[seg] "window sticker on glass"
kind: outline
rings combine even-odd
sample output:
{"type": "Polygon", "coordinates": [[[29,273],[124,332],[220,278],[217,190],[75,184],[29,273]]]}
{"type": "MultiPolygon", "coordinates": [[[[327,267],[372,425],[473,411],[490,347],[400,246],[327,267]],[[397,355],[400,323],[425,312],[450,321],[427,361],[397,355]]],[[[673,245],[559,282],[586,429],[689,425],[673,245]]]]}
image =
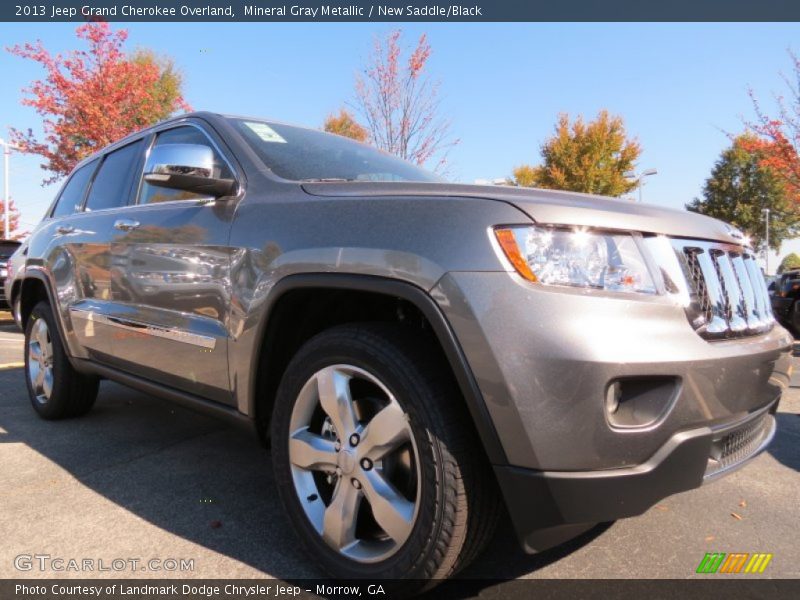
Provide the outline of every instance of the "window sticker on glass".
{"type": "Polygon", "coordinates": [[[266,142],[279,143],[286,143],[286,140],[265,123],[261,122],[246,122],[247,127],[251,129],[262,140],[266,142]]]}

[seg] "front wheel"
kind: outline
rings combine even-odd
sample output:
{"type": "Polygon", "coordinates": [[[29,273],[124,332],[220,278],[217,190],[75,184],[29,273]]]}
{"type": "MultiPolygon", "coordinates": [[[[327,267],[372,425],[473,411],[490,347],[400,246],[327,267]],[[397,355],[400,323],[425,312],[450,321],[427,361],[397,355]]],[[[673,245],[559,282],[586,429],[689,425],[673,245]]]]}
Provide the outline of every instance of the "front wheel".
{"type": "Polygon", "coordinates": [[[490,538],[498,515],[496,485],[448,368],[431,348],[435,341],[389,325],[340,326],[317,335],[302,348],[289,364],[279,388],[271,426],[273,462],[278,492],[303,544],[327,571],[337,578],[407,579],[414,592],[454,573],[475,556],[490,538]]]}
{"type": "Polygon", "coordinates": [[[99,383],[97,378],[79,373],[71,365],[59,335],[51,308],[47,302],[40,302],[33,308],[25,328],[25,363],[26,381],[30,399],[34,409],[43,419],[57,419],[81,416],[91,409],[97,396],[99,383]]]}

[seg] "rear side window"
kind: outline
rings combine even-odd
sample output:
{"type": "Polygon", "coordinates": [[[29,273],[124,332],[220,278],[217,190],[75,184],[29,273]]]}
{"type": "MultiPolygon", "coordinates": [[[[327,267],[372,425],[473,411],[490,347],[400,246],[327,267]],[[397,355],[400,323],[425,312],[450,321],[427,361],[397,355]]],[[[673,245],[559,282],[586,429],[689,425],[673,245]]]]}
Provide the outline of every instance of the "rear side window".
{"type": "Polygon", "coordinates": [[[81,167],[74,172],[66,184],[61,193],[52,214],[52,217],[58,217],[74,213],[80,206],[83,200],[89,182],[97,166],[96,160],[81,167]]]}
{"type": "Polygon", "coordinates": [[[139,161],[144,140],[140,140],[112,152],[106,155],[94,180],[90,189],[86,204],[86,210],[92,211],[123,206],[128,204],[131,192],[131,188],[139,169],[139,161]]]}
{"type": "MultiPolygon", "coordinates": [[[[170,144],[189,144],[206,146],[212,149],[215,161],[214,176],[222,178],[233,178],[233,174],[218,151],[214,147],[204,133],[195,127],[187,126],[183,126],[172,129],[166,130],[158,134],[154,147],[170,144]]],[[[196,200],[209,198],[208,196],[186,191],[153,186],[143,180],[140,200],[141,204],[183,200],[196,200]]],[[[145,172],[149,171],[145,167],[145,172]]]]}

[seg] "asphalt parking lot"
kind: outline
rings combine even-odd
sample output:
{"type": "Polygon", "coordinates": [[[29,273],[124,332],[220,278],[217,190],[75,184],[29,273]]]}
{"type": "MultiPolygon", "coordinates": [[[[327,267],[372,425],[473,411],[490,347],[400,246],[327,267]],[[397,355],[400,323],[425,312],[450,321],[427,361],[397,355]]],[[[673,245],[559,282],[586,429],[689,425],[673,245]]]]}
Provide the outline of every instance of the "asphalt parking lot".
{"type": "MultiPolygon", "coordinates": [[[[23,378],[21,336],[7,320],[0,327],[0,390],[0,578],[39,577],[127,577],[264,578],[297,579],[321,575],[297,545],[277,499],[267,452],[243,432],[171,404],[104,381],[96,407],[86,418],[59,422],[38,420],[29,404],[23,378]],[[137,571],[79,573],[15,569],[15,557],[23,554],[46,554],[67,559],[194,559],[190,572],[137,571]]],[[[706,552],[769,552],[775,555],[763,577],[800,578],[798,530],[800,475],[800,388],[789,388],[778,416],[779,430],[773,446],[745,469],[703,488],[666,499],[640,517],[601,526],[565,546],[531,557],[520,552],[507,522],[501,528],[487,552],[461,576],[473,578],[696,578],[695,570],[706,552]]]]}

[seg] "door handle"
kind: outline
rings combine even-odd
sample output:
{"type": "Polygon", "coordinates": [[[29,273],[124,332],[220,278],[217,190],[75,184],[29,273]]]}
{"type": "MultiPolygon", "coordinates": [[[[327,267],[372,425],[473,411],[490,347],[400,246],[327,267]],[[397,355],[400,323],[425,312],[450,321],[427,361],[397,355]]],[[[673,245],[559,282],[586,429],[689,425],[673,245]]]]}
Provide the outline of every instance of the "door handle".
{"type": "Polygon", "coordinates": [[[123,231],[130,231],[136,229],[141,225],[138,221],[127,219],[121,219],[114,222],[114,228],[123,231]]]}
{"type": "Polygon", "coordinates": [[[61,226],[57,227],[56,232],[61,235],[67,235],[71,234],[75,232],[75,228],[71,226],[61,226]]]}

